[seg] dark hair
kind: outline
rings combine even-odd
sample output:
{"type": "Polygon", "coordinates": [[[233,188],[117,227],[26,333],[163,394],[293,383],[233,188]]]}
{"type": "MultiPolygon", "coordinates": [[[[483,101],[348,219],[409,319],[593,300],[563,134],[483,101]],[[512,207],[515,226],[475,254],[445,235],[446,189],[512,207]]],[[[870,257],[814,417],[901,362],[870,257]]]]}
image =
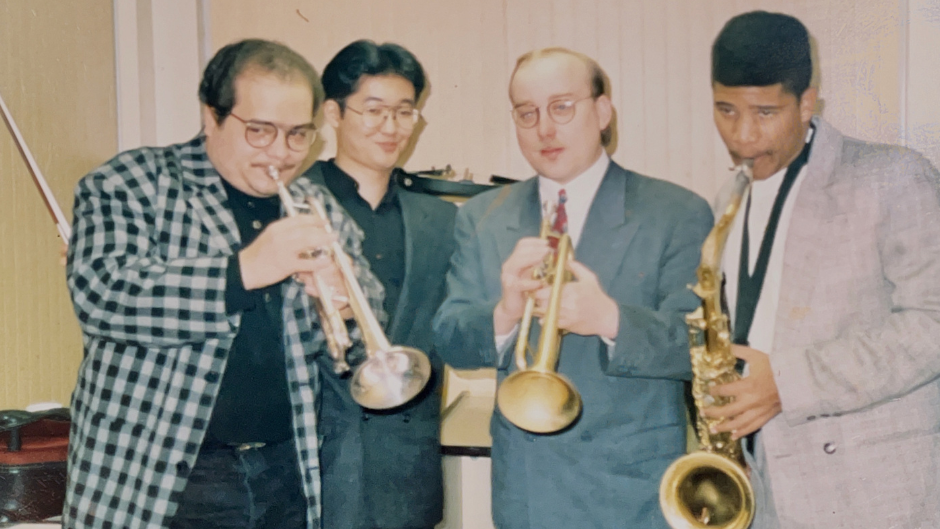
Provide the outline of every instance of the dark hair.
{"type": "MultiPolygon", "coordinates": [[[[610,85],[607,75],[596,61],[587,55],[562,47],[548,47],[530,51],[522,55],[517,59],[515,67],[510,77],[510,85],[521,66],[535,59],[554,54],[563,54],[572,56],[580,60],[589,70],[590,79],[591,97],[595,99],[602,95],[610,95],[610,85]]],[[[601,133],[601,143],[604,148],[608,147],[613,137],[613,120],[601,133]]]]}
{"type": "Polygon", "coordinates": [[[363,76],[373,76],[394,75],[404,78],[414,86],[416,102],[421,95],[426,85],[426,79],[422,66],[411,52],[399,45],[392,43],[377,44],[373,41],[364,39],[351,43],[338,52],[324,69],[322,79],[326,98],[337,102],[341,110],[345,110],[345,99],[357,91],[363,76]]]}
{"type": "Polygon", "coordinates": [[[299,78],[305,80],[311,88],[313,99],[313,118],[324,99],[322,86],[318,75],[308,61],[296,52],[284,45],[276,42],[259,39],[247,39],[224,46],[215,54],[206,67],[199,88],[199,98],[202,103],[212,109],[218,122],[224,120],[231,112],[236,103],[235,80],[246,70],[257,69],[263,72],[277,75],[285,79],[299,78]]]}
{"type": "Polygon", "coordinates": [[[809,86],[812,78],[812,61],[808,30],[798,19],[788,15],[763,11],[755,11],[736,16],[727,22],[717,37],[712,48],[712,82],[731,87],[740,86],[768,86],[781,83],[784,90],[799,98],[809,86]]]}

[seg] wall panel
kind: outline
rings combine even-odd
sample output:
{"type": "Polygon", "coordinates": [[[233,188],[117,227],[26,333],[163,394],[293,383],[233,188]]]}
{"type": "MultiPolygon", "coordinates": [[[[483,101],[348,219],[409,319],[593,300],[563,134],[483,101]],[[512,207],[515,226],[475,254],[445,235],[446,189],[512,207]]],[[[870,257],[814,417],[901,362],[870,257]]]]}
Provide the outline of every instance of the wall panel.
{"type": "MultiPolygon", "coordinates": [[[[79,177],[115,153],[116,145],[115,84],[112,12],[112,0],[88,0],[81,2],[62,2],[55,0],[0,0],[0,90],[21,132],[67,217],[71,220],[72,190],[79,177]]],[[[82,354],[79,332],[65,286],[64,269],[58,264],[60,243],[57,233],[8,131],[0,127],[0,293],[0,409],[21,408],[30,403],[52,400],[67,404],[75,382],[76,370],[82,354]]]]}

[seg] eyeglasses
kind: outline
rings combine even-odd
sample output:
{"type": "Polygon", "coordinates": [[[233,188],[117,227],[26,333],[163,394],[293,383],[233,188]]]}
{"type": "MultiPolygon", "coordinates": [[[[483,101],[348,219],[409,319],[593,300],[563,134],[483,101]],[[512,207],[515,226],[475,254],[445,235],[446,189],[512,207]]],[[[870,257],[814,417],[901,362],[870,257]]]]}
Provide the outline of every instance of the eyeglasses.
{"type": "MultiPolygon", "coordinates": [[[[269,146],[277,139],[280,128],[273,123],[260,121],[246,120],[231,112],[228,114],[243,123],[245,127],[245,137],[248,144],[256,148],[264,148],[269,146]]],[[[317,132],[315,127],[311,122],[285,131],[287,147],[296,152],[307,150],[315,139],[317,132]]]]}
{"type": "Polygon", "coordinates": [[[361,111],[353,108],[347,105],[345,108],[354,112],[362,117],[363,124],[368,128],[380,128],[390,118],[396,123],[399,128],[406,130],[412,129],[420,118],[420,112],[417,108],[406,105],[396,107],[380,106],[366,107],[361,111]]]}
{"type": "MultiPolygon", "coordinates": [[[[576,104],[587,99],[594,99],[594,96],[589,96],[580,99],[574,100],[563,99],[550,102],[546,107],[548,116],[552,119],[553,122],[559,125],[569,123],[574,118],[576,109],[576,104]]],[[[511,112],[514,120],[517,125],[523,128],[530,128],[534,127],[539,123],[540,117],[540,107],[530,104],[525,104],[513,108],[511,112]]]]}

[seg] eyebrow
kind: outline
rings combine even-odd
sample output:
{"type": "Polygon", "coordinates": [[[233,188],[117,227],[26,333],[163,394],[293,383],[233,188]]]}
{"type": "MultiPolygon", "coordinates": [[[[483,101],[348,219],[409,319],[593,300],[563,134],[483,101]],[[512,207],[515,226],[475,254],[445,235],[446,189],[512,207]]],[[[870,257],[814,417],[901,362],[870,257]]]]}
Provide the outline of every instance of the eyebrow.
{"type": "MultiPolygon", "coordinates": [[[[556,102],[562,100],[574,99],[578,97],[572,92],[568,92],[570,93],[554,94],[548,98],[548,103],[556,102]]],[[[527,105],[537,106],[533,102],[529,101],[525,101],[514,105],[512,108],[516,108],[527,105]]]]}
{"type": "MultiPolygon", "coordinates": [[[[379,97],[374,96],[370,96],[363,102],[365,103],[372,102],[376,102],[385,103],[385,100],[379,97]]],[[[416,100],[408,98],[403,98],[397,103],[400,105],[405,103],[414,105],[416,100]]]]}
{"type": "Polygon", "coordinates": [[[271,125],[276,127],[282,130],[293,131],[303,128],[315,128],[315,123],[312,121],[309,122],[291,126],[282,126],[279,124],[274,122],[256,119],[249,119],[245,122],[256,124],[271,125]]]}

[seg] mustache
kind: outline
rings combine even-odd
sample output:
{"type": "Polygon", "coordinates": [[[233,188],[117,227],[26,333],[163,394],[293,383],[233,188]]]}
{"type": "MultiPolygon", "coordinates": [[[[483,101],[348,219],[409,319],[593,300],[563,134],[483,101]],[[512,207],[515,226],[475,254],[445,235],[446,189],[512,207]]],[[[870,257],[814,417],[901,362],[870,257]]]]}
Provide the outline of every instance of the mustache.
{"type": "Polygon", "coordinates": [[[761,157],[769,156],[773,154],[773,151],[769,150],[762,151],[755,153],[751,153],[750,155],[746,156],[742,154],[738,151],[733,149],[729,149],[729,153],[732,158],[740,160],[749,159],[753,160],[754,159],[761,157]]]}

